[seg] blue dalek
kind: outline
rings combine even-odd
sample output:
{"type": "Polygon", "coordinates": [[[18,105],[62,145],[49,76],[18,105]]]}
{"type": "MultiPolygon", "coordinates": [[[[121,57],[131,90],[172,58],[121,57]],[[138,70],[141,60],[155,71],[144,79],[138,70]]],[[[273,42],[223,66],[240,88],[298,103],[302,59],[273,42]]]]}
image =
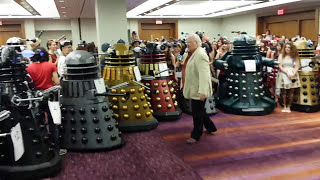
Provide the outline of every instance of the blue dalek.
{"type": "Polygon", "coordinates": [[[262,76],[263,66],[268,66],[272,67],[278,64],[276,61],[262,58],[259,52],[259,47],[257,46],[254,38],[244,33],[234,39],[234,49],[230,52],[226,53],[221,59],[215,60],[214,64],[217,68],[226,70],[227,74],[227,81],[223,84],[218,85],[220,94],[216,99],[218,108],[228,113],[247,115],[265,115],[271,113],[276,106],[275,101],[267,97],[266,98],[262,76]]]}
{"type": "Polygon", "coordinates": [[[6,46],[1,49],[0,74],[0,93],[1,91],[0,101],[0,179],[37,179],[55,176],[61,170],[61,159],[55,144],[50,141],[46,127],[44,112],[39,109],[39,102],[51,91],[41,92],[35,90],[31,79],[26,70],[26,64],[21,54],[21,48],[24,42],[19,38],[14,37],[9,39],[6,46]]]}

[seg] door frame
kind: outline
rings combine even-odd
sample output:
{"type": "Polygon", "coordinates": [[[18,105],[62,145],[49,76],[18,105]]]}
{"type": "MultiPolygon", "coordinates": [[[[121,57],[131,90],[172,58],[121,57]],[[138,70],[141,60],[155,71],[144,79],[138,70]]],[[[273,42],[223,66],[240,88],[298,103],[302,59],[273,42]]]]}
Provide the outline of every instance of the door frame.
{"type": "MultiPolygon", "coordinates": [[[[139,20],[138,25],[138,31],[139,37],[142,32],[142,24],[155,24],[155,20],[146,20],[148,21],[139,20]]],[[[168,21],[167,23],[167,21],[162,24],[174,24],[174,30],[173,37],[174,39],[178,39],[178,25],[177,25],[178,23],[174,21],[168,21]]]]}

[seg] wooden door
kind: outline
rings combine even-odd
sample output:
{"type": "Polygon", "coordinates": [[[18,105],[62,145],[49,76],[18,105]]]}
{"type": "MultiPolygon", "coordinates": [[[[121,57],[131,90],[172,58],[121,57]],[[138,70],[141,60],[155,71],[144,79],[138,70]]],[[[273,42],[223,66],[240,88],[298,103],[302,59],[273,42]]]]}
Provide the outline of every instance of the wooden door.
{"type": "Polygon", "coordinates": [[[301,20],[300,24],[300,28],[301,36],[307,38],[305,39],[309,39],[316,40],[317,36],[316,37],[317,33],[315,27],[314,29],[315,24],[315,20],[313,19],[311,20],[301,20]]]}
{"type": "Polygon", "coordinates": [[[12,37],[16,37],[25,38],[24,29],[23,24],[4,24],[0,26],[0,46],[3,45],[5,45],[7,40],[12,37]]]}
{"type": "Polygon", "coordinates": [[[287,22],[271,23],[267,24],[267,27],[272,33],[273,34],[279,37],[281,37],[283,35],[287,37],[294,37],[299,34],[298,23],[298,21],[285,21],[287,22]]]}
{"type": "Polygon", "coordinates": [[[162,24],[160,25],[148,23],[141,23],[141,27],[139,32],[139,36],[141,40],[146,40],[148,41],[153,40],[157,37],[160,41],[163,36],[166,40],[170,40],[170,38],[177,38],[176,35],[176,27],[174,23],[162,24]]]}
{"type": "Polygon", "coordinates": [[[290,38],[294,37],[298,35],[305,37],[314,41],[318,41],[319,19],[319,12],[318,7],[317,9],[308,11],[299,12],[277,16],[269,16],[261,17],[257,18],[257,34],[261,34],[265,33],[268,28],[270,30],[272,34],[274,34],[278,36],[285,35],[285,36],[290,38]]]}

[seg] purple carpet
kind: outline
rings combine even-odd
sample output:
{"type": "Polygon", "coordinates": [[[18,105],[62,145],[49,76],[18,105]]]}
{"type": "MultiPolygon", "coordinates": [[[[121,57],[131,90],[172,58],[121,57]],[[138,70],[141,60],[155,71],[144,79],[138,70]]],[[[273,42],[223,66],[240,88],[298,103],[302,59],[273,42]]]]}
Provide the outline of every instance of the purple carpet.
{"type": "Polygon", "coordinates": [[[276,109],[274,113],[266,116],[243,116],[227,114],[220,112],[211,117],[219,131],[214,135],[203,135],[201,139],[198,143],[191,145],[186,144],[185,141],[190,135],[192,128],[192,117],[188,115],[183,115],[182,119],[178,121],[161,123],[156,131],[160,133],[176,154],[199,173],[203,179],[209,180],[213,180],[223,179],[228,180],[241,179],[245,180],[252,179],[284,180],[285,179],[320,179],[320,112],[312,113],[303,113],[299,112],[285,113],[280,112],[280,109],[276,109]]]}
{"type": "Polygon", "coordinates": [[[184,114],[180,120],[171,122],[161,122],[158,128],[152,131],[123,135],[126,145],[122,148],[108,152],[90,153],[67,153],[63,158],[63,171],[54,179],[61,180],[66,179],[71,180],[75,179],[80,180],[84,179],[95,180],[142,180],[146,179],[153,180],[173,180],[177,179],[186,180],[195,180],[199,179],[212,180],[278,180],[297,179],[320,180],[320,112],[312,113],[304,113],[298,112],[282,113],[278,107],[273,114],[262,116],[245,116],[226,114],[218,111],[216,115],[211,117],[219,130],[215,135],[204,134],[198,143],[191,145],[186,144],[185,140],[189,137],[192,129],[192,116],[184,114]]]}
{"type": "Polygon", "coordinates": [[[201,178],[192,168],[175,155],[158,133],[153,130],[153,131],[139,133],[127,134],[123,135],[124,140],[126,141],[126,145],[119,149],[108,152],[90,153],[73,153],[69,152],[63,156],[63,170],[58,176],[51,179],[64,180],[196,180],[201,178]]]}

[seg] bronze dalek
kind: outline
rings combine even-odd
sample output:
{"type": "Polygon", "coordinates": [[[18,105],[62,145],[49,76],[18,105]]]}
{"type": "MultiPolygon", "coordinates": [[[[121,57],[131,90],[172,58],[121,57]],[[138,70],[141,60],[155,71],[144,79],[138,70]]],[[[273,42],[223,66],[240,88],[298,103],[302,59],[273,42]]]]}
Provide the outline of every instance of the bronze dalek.
{"type": "Polygon", "coordinates": [[[115,93],[123,93],[130,92],[130,99],[127,100],[124,98],[113,96],[108,97],[110,101],[113,105],[112,108],[115,113],[115,117],[119,123],[120,130],[128,132],[148,130],[156,128],[159,122],[152,115],[153,111],[154,110],[150,109],[151,105],[147,100],[148,96],[144,92],[146,87],[142,84],[138,82],[140,77],[140,73],[139,69],[135,65],[135,59],[133,55],[133,51],[129,50],[130,46],[123,44],[115,44],[113,52],[109,56],[105,58],[105,62],[106,66],[104,67],[103,76],[106,85],[113,86],[124,82],[128,82],[131,84],[128,86],[115,91],[115,89],[110,92],[115,93]]]}
{"type": "Polygon", "coordinates": [[[149,43],[143,51],[141,58],[140,70],[142,75],[142,82],[153,90],[146,90],[147,94],[152,97],[146,98],[151,102],[154,113],[153,115],[159,120],[172,120],[179,119],[182,113],[182,112],[178,106],[177,98],[174,92],[173,81],[169,80],[169,76],[167,64],[165,60],[165,55],[157,48],[158,44],[149,43]]]}
{"type": "Polygon", "coordinates": [[[294,43],[298,50],[299,56],[300,58],[301,70],[298,72],[300,77],[301,87],[296,89],[294,93],[294,101],[292,107],[292,109],[296,111],[309,112],[314,112],[319,110],[319,95],[318,90],[319,92],[318,65],[316,61],[312,43],[304,38],[301,38],[294,43]]]}

